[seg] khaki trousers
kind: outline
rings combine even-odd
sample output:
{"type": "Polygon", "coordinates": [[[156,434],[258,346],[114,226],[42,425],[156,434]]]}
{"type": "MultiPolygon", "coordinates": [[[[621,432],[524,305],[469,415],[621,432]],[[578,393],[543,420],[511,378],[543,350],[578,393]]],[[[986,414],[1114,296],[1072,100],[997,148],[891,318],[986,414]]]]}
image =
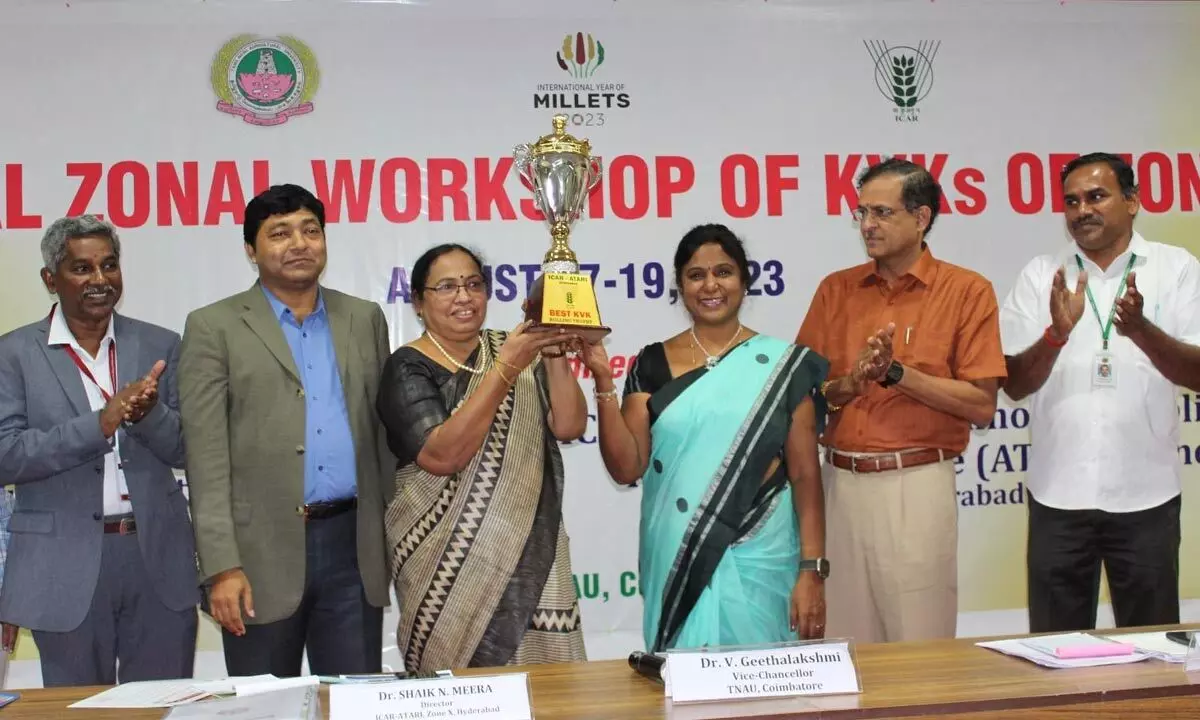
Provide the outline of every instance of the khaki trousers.
{"type": "Polygon", "coordinates": [[[827,619],[826,638],[849,637],[857,643],[909,641],[955,637],[957,617],[957,516],[956,477],[952,460],[892,471],[858,474],[826,464],[822,467],[826,499],[827,551],[832,570],[826,582],[827,619]]]}

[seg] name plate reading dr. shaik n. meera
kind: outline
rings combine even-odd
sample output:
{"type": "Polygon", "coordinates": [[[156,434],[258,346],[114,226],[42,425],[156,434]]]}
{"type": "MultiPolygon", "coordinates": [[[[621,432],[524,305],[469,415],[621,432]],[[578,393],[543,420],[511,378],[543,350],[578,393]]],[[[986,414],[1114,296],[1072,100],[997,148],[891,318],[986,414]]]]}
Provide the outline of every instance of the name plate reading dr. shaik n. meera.
{"type": "Polygon", "coordinates": [[[334,685],[330,687],[330,720],[436,720],[442,718],[469,718],[473,720],[533,720],[526,673],[488,676],[409,680],[403,680],[392,683],[375,683],[359,685],[334,685]]]}
{"type": "Polygon", "coordinates": [[[668,652],[665,673],[666,695],[676,703],[698,702],[806,695],[827,695],[857,693],[861,691],[848,642],[804,644],[745,650],[678,652],[668,652]]]}

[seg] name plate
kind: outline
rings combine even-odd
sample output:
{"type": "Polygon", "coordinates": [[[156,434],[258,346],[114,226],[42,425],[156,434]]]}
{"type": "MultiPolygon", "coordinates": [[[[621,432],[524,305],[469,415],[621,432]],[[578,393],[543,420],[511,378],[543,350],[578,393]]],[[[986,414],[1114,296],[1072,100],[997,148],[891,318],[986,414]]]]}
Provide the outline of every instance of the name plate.
{"type": "Polygon", "coordinates": [[[666,694],[676,703],[699,702],[774,697],[857,693],[861,691],[857,674],[847,642],[838,642],[765,648],[750,650],[679,652],[667,654],[666,673],[666,694]]]}
{"type": "Polygon", "coordinates": [[[495,720],[533,720],[526,673],[507,675],[404,680],[388,683],[374,683],[366,685],[330,685],[330,720],[428,720],[442,718],[465,718],[495,720]]]}

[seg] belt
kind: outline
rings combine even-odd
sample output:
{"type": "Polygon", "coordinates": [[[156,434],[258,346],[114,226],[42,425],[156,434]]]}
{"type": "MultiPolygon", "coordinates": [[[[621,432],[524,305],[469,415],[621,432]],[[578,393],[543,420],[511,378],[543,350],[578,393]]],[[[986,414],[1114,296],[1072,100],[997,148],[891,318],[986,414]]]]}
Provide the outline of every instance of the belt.
{"type": "Polygon", "coordinates": [[[304,517],[306,521],[311,520],[327,519],[357,508],[357,497],[345,499],[312,503],[297,507],[297,513],[304,517]]]}
{"type": "Polygon", "coordinates": [[[105,521],[103,525],[104,533],[126,535],[136,534],[137,530],[136,522],[134,516],[126,516],[114,521],[105,521]]]}
{"type": "Polygon", "coordinates": [[[942,461],[947,458],[947,452],[940,449],[907,450],[888,453],[861,455],[851,455],[831,449],[826,449],[826,460],[835,467],[856,473],[872,473],[889,471],[920,466],[942,461]]]}

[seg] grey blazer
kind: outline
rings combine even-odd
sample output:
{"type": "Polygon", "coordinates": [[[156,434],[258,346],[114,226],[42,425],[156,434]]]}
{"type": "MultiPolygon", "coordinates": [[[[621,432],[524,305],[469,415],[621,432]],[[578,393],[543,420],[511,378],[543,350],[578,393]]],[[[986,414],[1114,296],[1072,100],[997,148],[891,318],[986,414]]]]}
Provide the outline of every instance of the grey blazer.
{"type": "MultiPolygon", "coordinates": [[[[204,583],[223,571],[241,566],[251,584],[256,617],[244,619],[247,624],[265,624],[292,616],[301,601],[306,577],[305,521],[297,509],[304,504],[305,399],[301,380],[286,339],[259,283],[249,289],[188,314],[181,353],[180,394],[184,434],[188,448],[186,469],[199,561],[199,580],[204,583]]],[[[389,453],[374,405],[383,366],[390,354],[386,319],[377,304],[322,287],[355,450],[358,488],[357,559],[368,602],[383,608],[390,604],[383,525],[384,507],[394,485],[395,458],[389,453]]]]}
{"type": "MultiPolygon", "coordinates": [[[[61,348],[47,346],[49,319],[16,329],[0,338],[0,483],[17,485],[16,501],[9,525],[11,535],[0,602],[0,620],[35,630],[64,633],[79,626],[88,612],[99,574],[103,531],[103,457],[113,449],[100,430],[99,411],[92,411],[77,367],[61,348]]],[[[184,457],[176,384],[180,337],[170,330],[114,314],[119,387],[144,376],[159,359],[168,363],[159,381],[159,402],[138,424],[118,431],[124,471],[137,522],[137,539],[155,592],[167,607],[182,612],[199,601],[195,572],[195,552],[186,499],[171,470],[182,465],[184,457]]]]}

